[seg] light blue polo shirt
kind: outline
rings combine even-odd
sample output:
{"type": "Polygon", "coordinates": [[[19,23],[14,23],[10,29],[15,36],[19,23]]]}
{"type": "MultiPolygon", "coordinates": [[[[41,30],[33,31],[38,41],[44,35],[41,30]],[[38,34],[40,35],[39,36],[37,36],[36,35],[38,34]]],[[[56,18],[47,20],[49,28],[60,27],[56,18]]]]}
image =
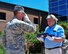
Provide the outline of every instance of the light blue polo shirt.
{"type": "MultiPolygon", "coordinates": [[[[64,29],[59,25],[56,24],[52,27],[47,26],[45,29],[44,33],[49,33],[47,34],[54,35],[56,37],[64,37],[65,36],[64,31],[64,29]]],[[[62,42],[55,42],[51,40],[48,40],[46,37],[44,41],[45,48],[53,48],[58,46],[62,46],[62,42]]]]}

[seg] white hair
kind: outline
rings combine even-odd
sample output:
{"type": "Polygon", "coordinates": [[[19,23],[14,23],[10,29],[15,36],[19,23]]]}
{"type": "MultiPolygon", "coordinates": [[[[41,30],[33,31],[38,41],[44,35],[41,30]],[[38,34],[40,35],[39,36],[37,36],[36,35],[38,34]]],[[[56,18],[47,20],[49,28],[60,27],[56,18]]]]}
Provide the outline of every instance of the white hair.
{"type": "Polygon", "coordinates": [[[53,18],[56,22],[57,24],[58,19],[54,16],[56,15],[51,14],[49,15],[48,15],[46,19],[53,18]]]}

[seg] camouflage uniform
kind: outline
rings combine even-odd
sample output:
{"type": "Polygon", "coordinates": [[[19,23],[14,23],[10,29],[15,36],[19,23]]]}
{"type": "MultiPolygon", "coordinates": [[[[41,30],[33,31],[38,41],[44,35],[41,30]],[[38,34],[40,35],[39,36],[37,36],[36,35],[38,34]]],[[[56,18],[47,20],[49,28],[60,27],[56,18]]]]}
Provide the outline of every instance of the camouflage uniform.
{"type": "Polygon", "coordinates": [[[24,46],[25,42],[24,35],[26,32],[31,32],[35,31],[33,26],[32,25],[32,24],[19,20],[18,19],[14,17],[11,21],[8,22],[5,28],[5,35],[3,36],[5,36],[4,40],[4,44],[6,48],[6,54],[25,54],[24,46]]]}

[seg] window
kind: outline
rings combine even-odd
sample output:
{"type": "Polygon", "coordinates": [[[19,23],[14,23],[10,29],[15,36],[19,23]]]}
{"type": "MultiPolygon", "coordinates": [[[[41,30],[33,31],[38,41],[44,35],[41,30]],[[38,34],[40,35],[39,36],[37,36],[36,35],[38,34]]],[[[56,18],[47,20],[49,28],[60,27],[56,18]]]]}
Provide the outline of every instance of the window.
{"type": "Polygon", "coordinates": [[[66,14],[68,17],[68,10],[66,10],[66,14]]]}
{"type": "Polygon", "coordinates": [[[53,2],[57,1],[59,0],[50,0],[48,1],[53,2]]]}
{"type": "Polygon", "coordinates": [[[68,3],[67,5],[67,10],[68,8],[68,3]]]}
{"type": "Polygon", "coordinates": [[[52,5],[52,7],[58,6],[58,2],[53,2],[52,5]]]}
{"type": "Polygon", "coordinates": [[[48,0],[50,1],[52,0],[48,0]]]}
{"type": "Polygon", "coordinates": [[[58,14],[58,11],[52,11],[52,13],[57,14],[58,14]]]}
{"type": "Polygon", "coordinates": [[[58,11],[58,7],[54,7],[53,9],[52,7],[52,11],[58,11]]]}
{"type": "Polygon", "coordinates": [[[66,0],[61,0],[60,2],[59,0],[59,5],[61,5],[66,4],[66,0]]]}
{"type": "Polygon", "coordinates": [[[34,24],[38,24],[38,18],[34,18],[34,24]]]}
{"type": "Polygon", "coordinates": [[[49,8],[50,13],[52,10],[52,8],[49,8]]]}
{"type": "Polygon", "coordinates": [[[49,3],[49,8],[52,7],[52,3],[49,3]]]}
{"type": "Polygon", "coordinates": [[[0,20],[6,20],[6,13],[0,12],[0,20]]]}
{"type": "Polygon", "coordinates": [[[68,4],[68,0],[67,0],[67,4],[68,4]]]}
{"type": "Polygon", "coordinates": [[[61,5],[63,6],[59,6],[59,10],[63,10],[66,9],[66,5],[61,5]]]}
{"type": "Polygon", "coordinates": [[[64,11],[59,11],[59,14],[63,16],[66,16],[66,10],[62,10],[64,11]]]}

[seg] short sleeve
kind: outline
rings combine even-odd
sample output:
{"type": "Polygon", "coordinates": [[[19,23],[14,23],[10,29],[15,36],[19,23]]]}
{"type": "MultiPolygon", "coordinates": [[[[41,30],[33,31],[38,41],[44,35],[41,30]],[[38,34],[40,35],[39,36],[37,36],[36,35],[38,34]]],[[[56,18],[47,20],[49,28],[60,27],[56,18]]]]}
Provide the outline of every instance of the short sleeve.
{"type": "Polygon", "coordinates": [[[59,28],[58,28],[57,32],[57,36],[60,37],[64,37],[65,36],[64,31],[65,30],[61,27],[59,28]]]}

